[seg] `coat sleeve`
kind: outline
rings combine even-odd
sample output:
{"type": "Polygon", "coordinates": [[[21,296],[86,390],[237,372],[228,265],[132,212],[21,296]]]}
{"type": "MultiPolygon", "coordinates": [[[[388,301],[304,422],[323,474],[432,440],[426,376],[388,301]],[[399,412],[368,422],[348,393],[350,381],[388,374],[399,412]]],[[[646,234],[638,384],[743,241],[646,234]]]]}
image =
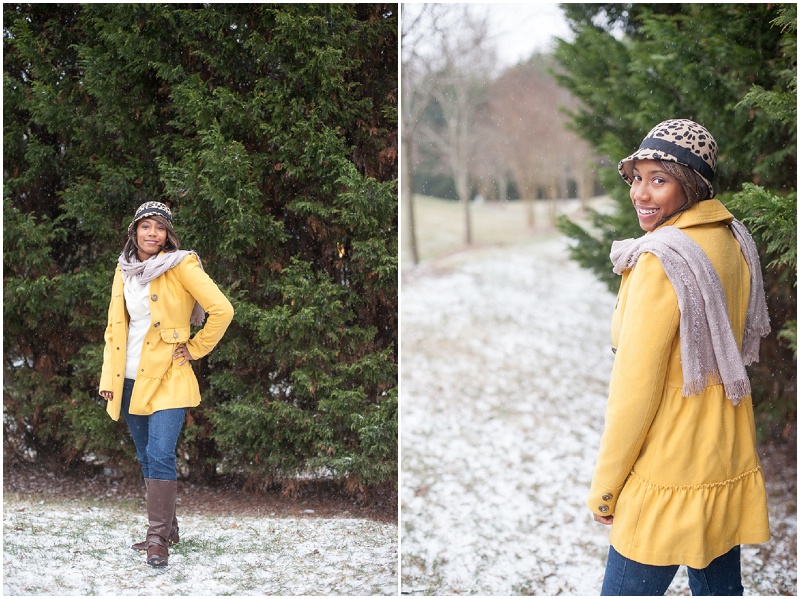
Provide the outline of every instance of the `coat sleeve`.
{"type": "Polygon", "coordinates": [[[627,299],[622,318],[616,355],[611,378],[604,430],[587,505],[596,515],[609,516],[614,514],[617,499],[638,457],[663,395],[671,349],[679,328],[680,313],[676,294],[658,259],[653,254],[643,253],[631,274],[627,299]]]}
{"type": "Polygon", "coordinates": [[[227,298],[219,289],[212,279],[204,272],[195,256],[191,254],[181,262],[179,271],[182,283],[185,288],[205,310],[208,316],[203,328],[194,335],[186,344],[187,348],[194,359],[199,359],[210,353],[223,336],[234,316],[233,306],[227,298]]]}
{"type": "Polygon", "coordinates": [[[98,392],[103,391],[111,391],[114,389],[113,384],[113,367],[112,328],[114,301],[114,293],[117,286],[117,278],[118,274],[115,270],[114,280],[112,284],[112,296],[109,305],[107,327],[104,334],[105,345],[103,355],[103,361],[98,392]]]}

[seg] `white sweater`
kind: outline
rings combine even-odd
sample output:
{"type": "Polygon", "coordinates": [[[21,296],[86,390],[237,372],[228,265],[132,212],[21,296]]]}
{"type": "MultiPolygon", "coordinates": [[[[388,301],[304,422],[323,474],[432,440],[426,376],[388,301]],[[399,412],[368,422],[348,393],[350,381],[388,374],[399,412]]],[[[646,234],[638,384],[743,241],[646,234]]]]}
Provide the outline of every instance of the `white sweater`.
{"type": "Polygon", "coordinates": [[[125,379],[136,379],[139,364],[141,356],[144,339],[151,322],[150,301],[150,283],[140,284],[135,277],[123,276],[125,304],[130,318],[127,341],[125,379]]]}

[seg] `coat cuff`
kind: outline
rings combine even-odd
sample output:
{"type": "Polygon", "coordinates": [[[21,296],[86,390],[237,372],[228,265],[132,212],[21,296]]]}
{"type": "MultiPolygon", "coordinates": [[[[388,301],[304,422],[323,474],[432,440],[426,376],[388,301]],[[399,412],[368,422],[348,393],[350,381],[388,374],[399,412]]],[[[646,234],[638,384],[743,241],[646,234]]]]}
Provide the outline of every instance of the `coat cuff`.
{"type": "Polygon", "coordinates": [[[107,372],[105,368],[104,368],[101,374],[98,391],[98,396],[101,391],[113,391],[113,386],[112,378],[111,374],[107,372]]]}
{"type": "Polygon", "coordinates": [[[617,501],[622,488],[613,488],[603,485],[596,480],[593,480],[590,492],[586,502],[587,507],[594,513],[600,516],[610,516],[614,515],[617,501]]]}

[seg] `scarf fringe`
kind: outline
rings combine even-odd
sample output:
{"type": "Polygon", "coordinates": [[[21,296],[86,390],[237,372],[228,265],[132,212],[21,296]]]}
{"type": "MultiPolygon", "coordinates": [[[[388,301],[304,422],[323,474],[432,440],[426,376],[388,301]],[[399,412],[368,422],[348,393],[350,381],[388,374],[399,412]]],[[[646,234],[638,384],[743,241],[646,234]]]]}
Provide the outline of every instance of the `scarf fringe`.
{"type": "Polygon", "coordinates": [[[734,406],[738,404],[742,398],[749,396],[751,393],[751,386],[750,382],[747,378],[725,383],[722,379],[718,371],[706,373],[704,379],[689,381],[685,381],[682,390],[682,397],[692,397],[700,394],[705,389],[710,386],[723,385],[726,398],[730,400],[734,406]]]}
{"type": "Polygon", "coordinates": [[[736,381],[729,385],[725,385],[726,397],[731,400],[734,406],[738,404],[741,399],[751,395],[751,387],[749,379],[736,381]]]}

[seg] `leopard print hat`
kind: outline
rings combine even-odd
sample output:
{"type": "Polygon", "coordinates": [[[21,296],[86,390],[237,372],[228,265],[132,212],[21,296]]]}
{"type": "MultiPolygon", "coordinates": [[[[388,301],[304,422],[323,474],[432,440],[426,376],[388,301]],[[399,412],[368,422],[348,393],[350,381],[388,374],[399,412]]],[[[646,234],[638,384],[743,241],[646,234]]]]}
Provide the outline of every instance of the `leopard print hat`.
{"type": "Polygon", "coordinates": [[[140,220],[147,217],[157,215],[163,217],[170,223],[172,223],[172,214],[170,209],[165,203],[154,201],[142,203],[137,210],[133,219],[128,227],[128,235],[130,236],[134,229],[136,223],[140,220]]]}
{"type": "Polygon", "coordinates": [[[717,153],[717,144],[707,129],[695,122],[687,119],[673,119],[661,122],[648,133],[636,152],[619,162],[618,169],[623,179],[631,186],[633,179],[633,165],[636,160],[652,159],[678,163],[690,167],[701,177],[708,187],[707,199],[713,198],[715,194],[713,184],[716,171],[717,153]]]}

